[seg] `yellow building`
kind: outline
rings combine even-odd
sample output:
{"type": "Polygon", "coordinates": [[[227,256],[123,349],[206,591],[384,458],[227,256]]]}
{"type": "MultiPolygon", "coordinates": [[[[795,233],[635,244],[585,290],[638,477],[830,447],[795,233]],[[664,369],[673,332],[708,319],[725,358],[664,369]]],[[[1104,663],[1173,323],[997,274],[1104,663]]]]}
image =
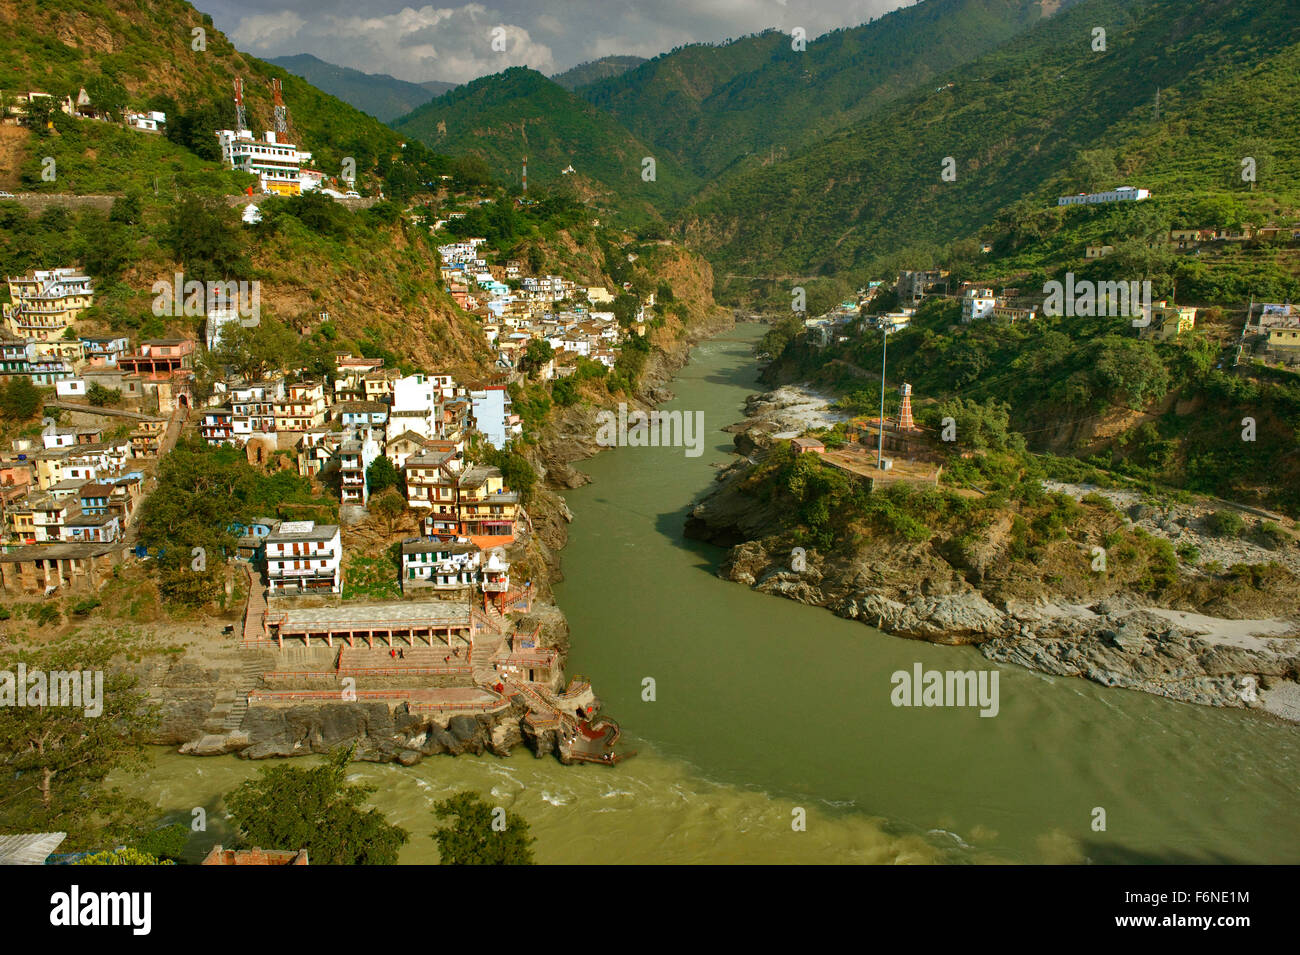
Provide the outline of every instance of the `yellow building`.
{"type": "Polygon", "coordinates": [[[1293,363],[1300,361],[1300,323],[1292,323],[1287,325],[1275,326],[1269,329],[1268,338],[1268,355],[1274,359],[1293,363]]]}
{"type": "Polygon", "coordinates": [[[3,309],[6,329],[16,337],[46,342],[60,339],[81,313],[94,304],[94,292],[91,278],[69,267],[45,271],[34,271],[31,276],[7,279],[11,301],[3,309]]]}
{"type": "Polygon", "coordinates": [[[277,432],[305,432],[324,424],[327,416],[328,405],[325,397],[323,384],[319,382],[304,382],[287,385],[285,400],[275,402],[275,424],[277,432]]]}
{"type": "Polygon", "coordinates": [[[1177,337],[1194,329],[1198,309],[1194,307],[1171,305],[1165,299],[1153,304],[1150,325],[1139,327],[1139,337],[1162,341],[1177,337]]]}

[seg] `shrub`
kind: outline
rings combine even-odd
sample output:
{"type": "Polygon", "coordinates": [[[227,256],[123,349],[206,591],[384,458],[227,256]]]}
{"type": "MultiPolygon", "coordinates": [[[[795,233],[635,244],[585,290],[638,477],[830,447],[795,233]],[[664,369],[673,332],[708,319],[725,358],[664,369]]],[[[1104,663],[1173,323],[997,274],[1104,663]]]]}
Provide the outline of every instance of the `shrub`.
{"type": "Polygon", "coordinates": [[[1205,527],[1216,537],[1239,537],[1245,526],[1244,521],[1236,511],[1216,511],[1205,518],[1205,527]]]}
{"type": "Polygon", "coordinates": [[[1289,541],[1289,535],[1277,524],[1271,521],[1262,521],[1255,529],[1255,535],[1265,546],[1275,550],[1283,546],[1289,541]]]}

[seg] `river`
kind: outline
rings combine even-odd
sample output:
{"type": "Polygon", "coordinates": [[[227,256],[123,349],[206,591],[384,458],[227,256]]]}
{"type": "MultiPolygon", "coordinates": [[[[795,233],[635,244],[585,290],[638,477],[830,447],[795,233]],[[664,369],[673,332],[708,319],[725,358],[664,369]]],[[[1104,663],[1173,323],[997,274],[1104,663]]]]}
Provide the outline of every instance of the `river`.
{"type": "MultiPolygon", "coordinates": [[[[358,764],[352,777],[380,787],[373,802],[413,833],[400,861],[434,862],[431,805],[457,789],[471,788],[528,818],[539,862],[1199,862],[1300,863],[1300,729],[1254,713],[1201,707],[1002,665],[998,714],[986,719],[974,708],[894,707],[889,676],[920,662],[926,669],[995,669],[976,650],[897,639],[815,608],[759,594],[715,576],[723,551],[682,538],[683,518],[728,456],[732,437],[720,429],[740,418],[743,399],[758,388],[750,346],[765,327],[745,324],[701,345],[671,386],[677,397],[664,408],[702,413],[707,433],[703,456],[689,458],[681,448],[619,448],[584,463],[594,483],[566,494],[574,516],[557,598],[573,629],[568,671],[590,679],[638,755],[617,767],[564,766],[519,750],[511,757],[433,757],[412,768],[358,764]],[[653,679],[654,701],[645,700],[645,679],[653,679]]],[[[181,820],[205,806],[209,831],[193,840],[196,855],[214,841],[230,841],[218,799],[259,767],[232,757],[198,759],[159,751],[147,776],[119,782],[181,820]]]]}

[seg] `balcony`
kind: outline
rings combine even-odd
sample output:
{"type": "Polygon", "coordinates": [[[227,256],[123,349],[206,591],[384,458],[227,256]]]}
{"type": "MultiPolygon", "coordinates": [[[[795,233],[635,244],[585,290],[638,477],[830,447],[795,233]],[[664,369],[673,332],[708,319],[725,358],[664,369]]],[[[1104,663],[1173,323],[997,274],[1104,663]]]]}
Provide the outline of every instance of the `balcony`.
{"type": "Polygon", "coordinates": [[[335,576],[334,572],[327,568],[293,569],[286,568],[276,571],[268,571],[269,580],[285,579],[292,578],[298,580],[309,578],[321,580],[332,581],[335,576]]]}
{"type": "Polygon", "coordinates": [[[335,554],[332,549],[299,553],[282,552],[271,549],[273,545],[268,545],[267,554],[268,560],[288,561],[301,560],[329,560],[334,558],[335,554]]]}

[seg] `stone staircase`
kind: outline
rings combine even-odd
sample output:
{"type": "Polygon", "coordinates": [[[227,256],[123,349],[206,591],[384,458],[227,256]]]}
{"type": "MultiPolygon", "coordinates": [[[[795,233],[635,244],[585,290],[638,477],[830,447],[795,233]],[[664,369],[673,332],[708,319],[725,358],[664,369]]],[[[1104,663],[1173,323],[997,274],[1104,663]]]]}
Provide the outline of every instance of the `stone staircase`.
{"type": "Polygon", "coordinates": [[[267,662],[262,651],[244,650],[241,654],[241,666],[238,686],[235,692],[233,703],[221,723],[222,730],[227,733],[240,730],[248,709],[248,694],[261,684],[263,675],[267,670],[267,662]]]}

